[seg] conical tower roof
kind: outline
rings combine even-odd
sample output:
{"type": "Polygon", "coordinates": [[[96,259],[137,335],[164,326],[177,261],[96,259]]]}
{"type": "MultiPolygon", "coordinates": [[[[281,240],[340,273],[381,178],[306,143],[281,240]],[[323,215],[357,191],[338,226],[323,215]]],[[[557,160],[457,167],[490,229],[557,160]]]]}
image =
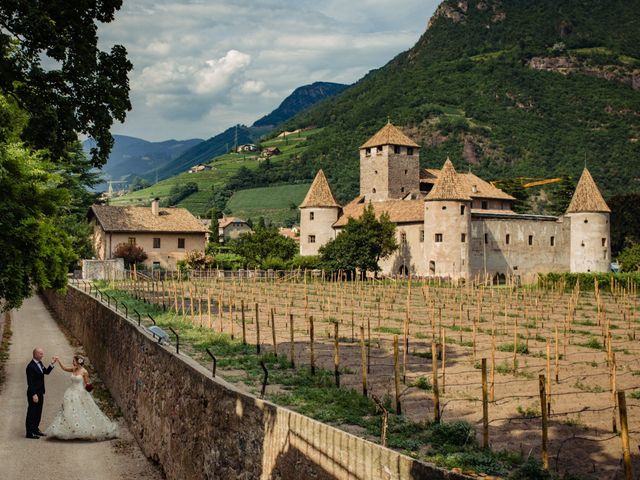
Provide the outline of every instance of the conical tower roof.
{"type": "Polygon", "coordinates": [[[389,122],[365,143],[360,147],[361,149],[366,148],[370,148],[385,145],[393,145],[413,147],[419,148],[419,145],[417,144],[401,131],[399,128],[389,122]]]}
{"type": "Polygon", "coordinates": [[[426,196],[425,201],[446,200],[456,200],[471,201],[471,197],[466,193],[462,183],[452,163],[448,157],[444,164],[439,177],[432,189],[426,196]]]}
{"type": "Polygon", "coordinates": [[[602,196],[589,171],[585,167],[583,171],[566,213],[593,212],[604,212],[609,213],[610,209],[602,196]]]}
{"type": "Polygon", "coordinates": [[[325,175],[322,169],[320,169],[317,174],[308,192],[299,208],[320,207],[335,207],[340,208],[340,206],[337,202],[332,192],[325,175]]]}

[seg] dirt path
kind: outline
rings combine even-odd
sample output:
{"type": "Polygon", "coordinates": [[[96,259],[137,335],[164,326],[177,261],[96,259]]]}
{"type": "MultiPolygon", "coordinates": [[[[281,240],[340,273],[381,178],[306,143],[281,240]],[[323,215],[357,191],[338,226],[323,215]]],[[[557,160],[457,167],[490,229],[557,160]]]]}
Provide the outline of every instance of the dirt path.
{"type": "MultiPolygon", "coordinates": [[[[25,438],[26,388],[25,368],[31,358],[33,348],[40,345],[45,351],[45,365],[53,354],[58,355],[68,364],[75,352],[45,307],[40,298],[32,297],[18,310],[13,312],[12,319],[13,336],[6,368],[6,382],[0,394],[0,478],[16,480],[39,478],[59,478],[67,480],[138,479],[158,480],[162,477],[154,466],[146,459],[122,422],[120,426],[121,439],[104,442],[60,441],[47,439],[31,440],[25,438]]],[[[46,394],[42,421],[40,426],[43,431],[52,420],[60,405],[63,393],[69,384],[68,374],[57,367],[46,379],[46,394]]]]}

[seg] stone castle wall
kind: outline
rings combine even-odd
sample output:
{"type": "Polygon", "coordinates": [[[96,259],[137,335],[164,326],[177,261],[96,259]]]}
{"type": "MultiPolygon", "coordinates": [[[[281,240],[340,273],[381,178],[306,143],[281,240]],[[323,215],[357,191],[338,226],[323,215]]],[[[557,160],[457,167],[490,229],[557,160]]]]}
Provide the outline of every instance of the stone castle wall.
{"type": "Polygon", "coordinates": [[[335,237],[335,232],[332,226],[338,219],[339,208],[326,208],[310,207],[300,209],[300,218],[301,222],[300,233],[300,255],[306,256],[317,255],[319,248],[327,243],[335,237]],[[315,236],[315,242],[311,241],[310,236],[315,236]],[[313,214],[313,219],[310,218],[313,214]]]}
{"type": "Polygon", "coordinates": [[[384,145],[379,153],[375,147],[370,149],[370,153],[368,156],[365,149],[360,149],[360,195],[365,195],[367,201],[379,201],[403,197],[410,192],[419,190],[419,149],[414,148],[412,156],[407,154],[407,147],[400,146],[400,153],[394,153],[394,146],[384,145]]]}
{"type": "Polygon", "coordinates": [[[161,465],[168,479],[334,479],[398,479],[454,480],[466,478],[419,462],[393,451],[239,391],[219,378],[212,378],[210,372],[188,357],[176,354],[172,346],[160,346],[143,329],[71,285],[65,295],[47,292],[46,297],[58,318],[84,346],[87,353],[122,411],[130,429],[146,455],[161,465]]]}
{"type": "Polygon", "coordinates": [[[551,219],[495,218],[479,216],[473,216],[471,224],[472,236],[471,249],[471,274],[472,278],[477,276],[503,274],[507,277],[514,275],[527,275],[526,280],[540,272],[569,271],[570,233],[569,223],[563,216],[557,220],[551,219]],[[531,245],[528,243],[531,235],[531,245]]]}
{"type": "Polygon", "coordinates": [[[609,213],[600,213],[587,212],[583,213],[573,213],[569,215],[571,226],[571,261],[570,268],[572,272],[593,272],[610,271],[611,258],[609,213]]]}

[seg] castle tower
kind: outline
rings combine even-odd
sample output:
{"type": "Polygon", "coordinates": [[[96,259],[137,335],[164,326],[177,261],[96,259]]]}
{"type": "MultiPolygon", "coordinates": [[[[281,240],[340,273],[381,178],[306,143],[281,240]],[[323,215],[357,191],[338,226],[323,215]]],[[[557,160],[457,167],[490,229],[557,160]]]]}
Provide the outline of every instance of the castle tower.
{"type": "Polygon", "coordinates": [[[610,272],[611,255],[610,242],[610,227],[609,218],[610,210],[603,198],[589,171],[585,168],[576,187],[574,194],[565,215],[570,218],[570,272],[610,272]]]}
{"type": "Polygon", "coordinates": [[[305,198],[299,207],[301,212],[300,231],[300,255],[306,256],[313,255],[317,255],[319,248],[330,240],[334,238],[334,231],[332,226],[337,220],[341,210],[341,206],[337,202],[332,192],[322,169],[317,174],[305,198]]]}
{"type": "Polygon", "coordinates": [[[428,275],[448,277],[454,279],[469,278],[470,272],[471,198],[462,185],[459,177],[451,161],[447,159],[436,183],[425,199],[424,222],[424,251],[428,275]]]}
{"type": "Polygon", "coordinates": [[[419,191],[419,146],[396,127],[389,122],[364,144],[360,148],[360,195],[364,195],[366,201],[381,201],[401,198],[411,191],[419,191]]]}

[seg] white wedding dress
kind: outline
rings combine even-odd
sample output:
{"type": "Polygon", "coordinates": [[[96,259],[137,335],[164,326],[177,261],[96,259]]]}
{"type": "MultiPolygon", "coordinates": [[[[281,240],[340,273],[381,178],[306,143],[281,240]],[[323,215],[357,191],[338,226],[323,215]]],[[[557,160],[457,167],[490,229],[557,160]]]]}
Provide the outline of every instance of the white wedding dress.
{"type": "Polygon", "coordinates": [[[90,393],[85,390],[83,376],[71,375],[71,385],[64,393],[62,407],[51,424],[44,432],[47,436],[62,439],[105,440],[118,437],[117,425],[108,418],[99,408],[94,401],[90,393]]]}

